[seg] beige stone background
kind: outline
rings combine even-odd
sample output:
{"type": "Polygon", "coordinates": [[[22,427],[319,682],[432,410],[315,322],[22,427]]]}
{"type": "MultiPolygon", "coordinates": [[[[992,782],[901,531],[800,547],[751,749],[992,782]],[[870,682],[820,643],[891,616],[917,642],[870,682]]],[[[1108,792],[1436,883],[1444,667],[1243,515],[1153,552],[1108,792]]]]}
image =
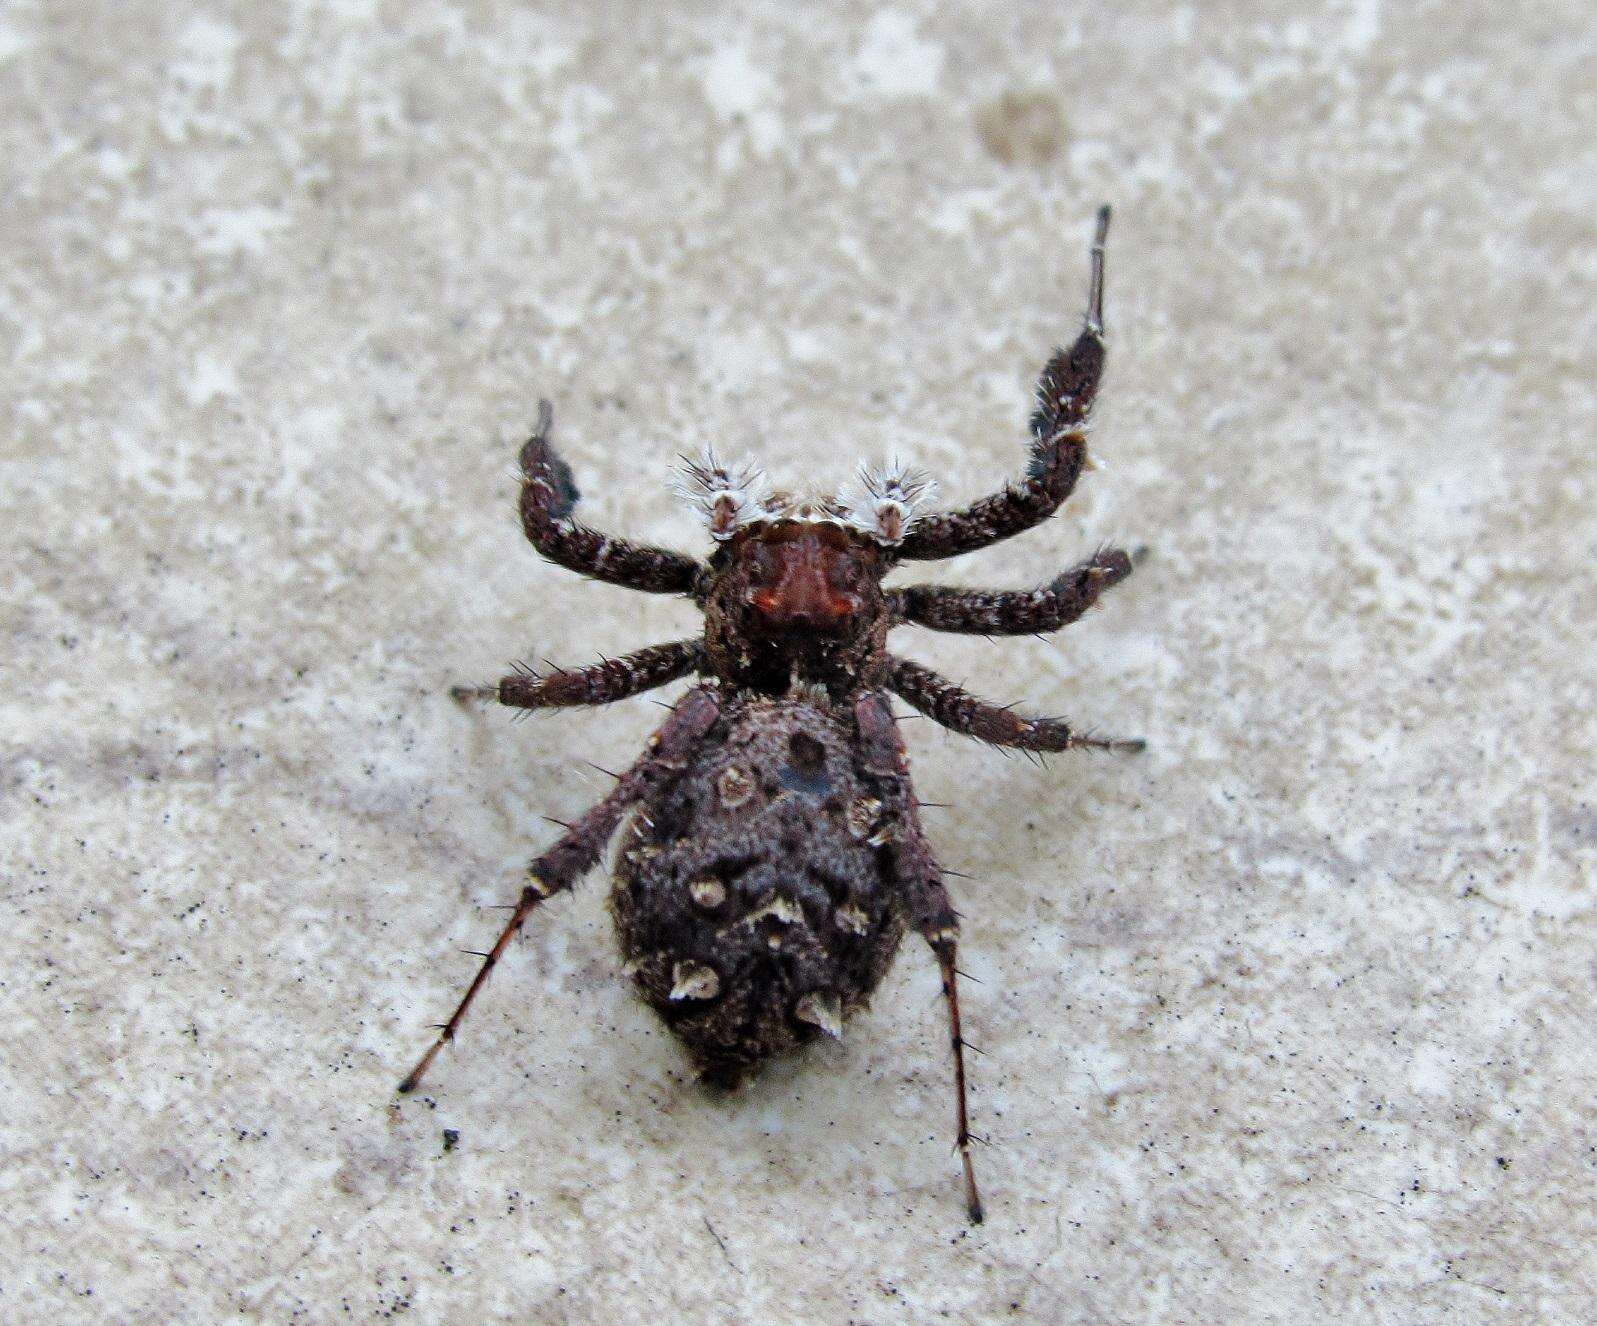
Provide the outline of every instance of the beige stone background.
{"type": "Polygon", "coordinates": [[[11,3],[0,9],[3,594],[0,1317],[7,1321],[1058,1322],[1589,1322],[1597,1313],[1597,812],[1593,790],[1594,40],[1582,3],[848,4],[11,3]],[[1088,621],[1048,641],[903,636],[901,648],[1000,699],[1152,740],[1142,759],[1060,758],[1043,771],[918,722],[908,728],[937,843],[959,880],[987,1224],[968,1229],[959,1201],[942,1012],[929,955],[914,943],[843,1045],[779,1067],[735,1100],[707,1099],[619,976],[598,878],[536,919],[417,1100],[391,1090],[462,987],[523,862],[599,794],[660,714],[645,700],[517,725],[444,696],[525,656],[579,662],[692,630],[691,608],[582,582],[537,560],[513,522],[512,454],[546,393],[596,523],[687,549],[704,539],[667,491],[674,454],[708,439],[820,484],[897,451],[966,501],[1019,468],[1031,374],[1081,312],[1091,209],[1116,204],[1110,256],[1111,365],[1095,445],[1102,467],[1049,527],[931,574],[962,584],[1032,585],[1109,537],[1149,544],[1147,565],[1088,621]]]}

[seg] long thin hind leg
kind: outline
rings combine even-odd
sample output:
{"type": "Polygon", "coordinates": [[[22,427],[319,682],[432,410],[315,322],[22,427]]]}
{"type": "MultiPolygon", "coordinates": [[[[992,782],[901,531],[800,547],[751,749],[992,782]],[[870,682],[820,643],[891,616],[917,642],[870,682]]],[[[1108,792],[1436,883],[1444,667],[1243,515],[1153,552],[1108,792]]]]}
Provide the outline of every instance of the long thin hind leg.
{"type": "Polygon", "coordinates": [[[452,686],[451,693],[458,700],[489,700],[520,709],[607,704],[647,691],[698,671],[705,655],[701,641],[689,640],[649,647],[621,657],[576,669],[552,668],[542,675],[524,667],[488,686],[452,686]]]}
{"type": "Polygon", "coordinates": [[[720,708],[716,690],[706,687],[693,690],[681,699],[670,717],[650,739],[647,751],[622,777],[607,796],[575,822],[556,843],[529,866],[526,883],[508,921],[491,950],[480,955],[484,960],[449,1020],[439,1028],[439,1035],[397,1089],[402,1093],[414,1091],[442,1046],[452,1040],[474,998],[530,913],[547,898],[572,886],[580,875],[595,864],[628,807],[649,794],[684,765],[692,749],[715,722],[720,708]]]}
{"type": "Polygon", "coordinates": [[[927,941],[938,962],[949,1019],[956,1102],[956,1145],[961,1157],[968,1217],[976,1224],[985,1218],[971,1155],[973,1136],[969,1127],[964,1048],[956,983],[958,922],[919,819],[908,775],[907,755],[887,698],[882,692],[866,692],[856,703],[855,714],[866,766],[878,779],[887,795],[883,818],[895,826],[892,845],[896,874],[904,888],[909,921],[927,941]]]}
{"type": "MultiPolygon", "coordinates": [[[[946,931],[943,938],[934,938],[932,933],[922,929],[939,963],[942,990],[948,1010],[956,1095],[956,1145],[962,1160],[968,1216],[973,1223],[983,1223],[984,1211],[975,1178],[971,1152],[973,1138],[968,1121],[964,1047],[957,991],[957,939],[953,930],[946,931]]],[[[948,899],[939,881],[933,891],[941,896],[945,907],[948,899]]]]}
{"type": "Polygon", "coordinates": [[[987,546],[1038,524],[1053,514],[1071,493],[1086,463],[1086,424],[1098,387],[1106,357],[1103,316],[1104,256],[1110,210],[1106,205],[1098,211],[1091,251],[1091,274],[1088,309],[1081,333],[1070,348],[1056,351],[1044,368],[1036,388],[1036,409],[1030,422],[1033,439],[1026,476],[961,511],[919,517],[897,549],[899,557],[917,560],[947,558],[987,546]]]}
{"type": "Polygon", "coordinates": [[[579,523],[572,514],[579,496],[569,467],[556,453],[549,439],[553,420],[552,406],[547,400],[539,401],[537,425],[519,455],[523,478],[519,507],[524,533],[543,555],[558,564],[593,578],[646,592],[691,594],[702,570],[695,560],[671,551],[617,539],[579,523]]]}

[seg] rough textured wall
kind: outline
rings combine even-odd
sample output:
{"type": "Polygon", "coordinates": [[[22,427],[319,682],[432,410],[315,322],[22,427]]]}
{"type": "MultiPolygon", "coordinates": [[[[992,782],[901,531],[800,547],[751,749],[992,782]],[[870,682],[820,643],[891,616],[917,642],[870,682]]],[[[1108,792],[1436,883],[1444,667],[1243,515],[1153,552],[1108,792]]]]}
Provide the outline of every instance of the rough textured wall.
{"type": "Polygon", "coordinates": [[[16,3],[0,10],[2,335],[0,865],[3,870],[0,1315],[12,1320],[326,1320],[831,1322],[1587,1322],[1597,1291],[1593,713],[1593,45],[1586,6],[1355,3],[821,5],[16,3]],[[1035,768],[915,722],[909,732],[933,831],[965,911],[966,1007],[988,1224],[962,1222],[943,1018],[930,955],[910,944],[868,1018],[730,1101],[706,1098],[618,972],[598,879],[537,918],[416,1100],[391,1090],[456,996],[527,859],[597,795],[660,714],[647,700],[517,724],[452,705],[445,685],[496,676],[511,658],[592,659],[691,630],[690,608],[581,582],[537,561],[513,523],[512,457],[544,394],[596,523],[690,549],[703,537],[666,491],[674,455],[707,439],[817,484],[896,451],[966,501],[1019,467],[1030,376],[1079,319],[1092,208],[1115,203],[1109,274],[1110,369],[1094,444],[1101,466],[1051,526],[939,572],[957,584],[1032,585],[1110,537],[1150,545],[1149,561],[1092,619],[1048,641],[903,637],[901,648],[992,695],[1152,742],[1134,762],[1078,755],[1035,768]]]}

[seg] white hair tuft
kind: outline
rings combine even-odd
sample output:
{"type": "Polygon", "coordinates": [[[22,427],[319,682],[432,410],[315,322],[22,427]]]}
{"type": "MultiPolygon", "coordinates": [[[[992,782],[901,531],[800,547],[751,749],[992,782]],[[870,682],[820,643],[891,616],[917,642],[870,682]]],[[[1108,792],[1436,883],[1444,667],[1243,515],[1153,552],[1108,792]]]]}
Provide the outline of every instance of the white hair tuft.
{"type": "Polygon", "coordinates": [[[729,539],[743,526],[766,518],[765,503],[769,495],[769,486],[763,469],[751,460],[722,464],[707,445],[696,460],[682,458],[681,478],[676,485],[676,492],[705,519],[712,537],[721,542],[729,539]]]}
{"type": "Polygon", "coordinates": [[[855,486],[842,495],[841,502],[848,512],[847,522],[881,544],[894,546],[902,542],[912,525],[936,498],[936,484],[923,472],[909,469],[895,461],[884,468],[861,466],[855,486]]]}

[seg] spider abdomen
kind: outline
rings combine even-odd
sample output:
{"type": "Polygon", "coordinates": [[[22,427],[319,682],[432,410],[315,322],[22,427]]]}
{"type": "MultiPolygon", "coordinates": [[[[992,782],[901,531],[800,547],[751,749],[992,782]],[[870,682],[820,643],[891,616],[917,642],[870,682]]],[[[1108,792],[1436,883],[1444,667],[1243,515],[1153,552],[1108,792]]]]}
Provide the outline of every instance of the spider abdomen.
{"type": "Polygon", "coordinates": [[[640,806],[619,847],[611,903],[623,954],[640,993],[682,1042],[705,1080],[731,1087],[763,1061],[824,1033],[839,1035],[848,1016],[864,1004],[891,962],[905,927],[887,846],[894,832],[874,777],[863,768],[851,722],[805,700],[755,698],[732,702],[682,771],[640,806]]]}

